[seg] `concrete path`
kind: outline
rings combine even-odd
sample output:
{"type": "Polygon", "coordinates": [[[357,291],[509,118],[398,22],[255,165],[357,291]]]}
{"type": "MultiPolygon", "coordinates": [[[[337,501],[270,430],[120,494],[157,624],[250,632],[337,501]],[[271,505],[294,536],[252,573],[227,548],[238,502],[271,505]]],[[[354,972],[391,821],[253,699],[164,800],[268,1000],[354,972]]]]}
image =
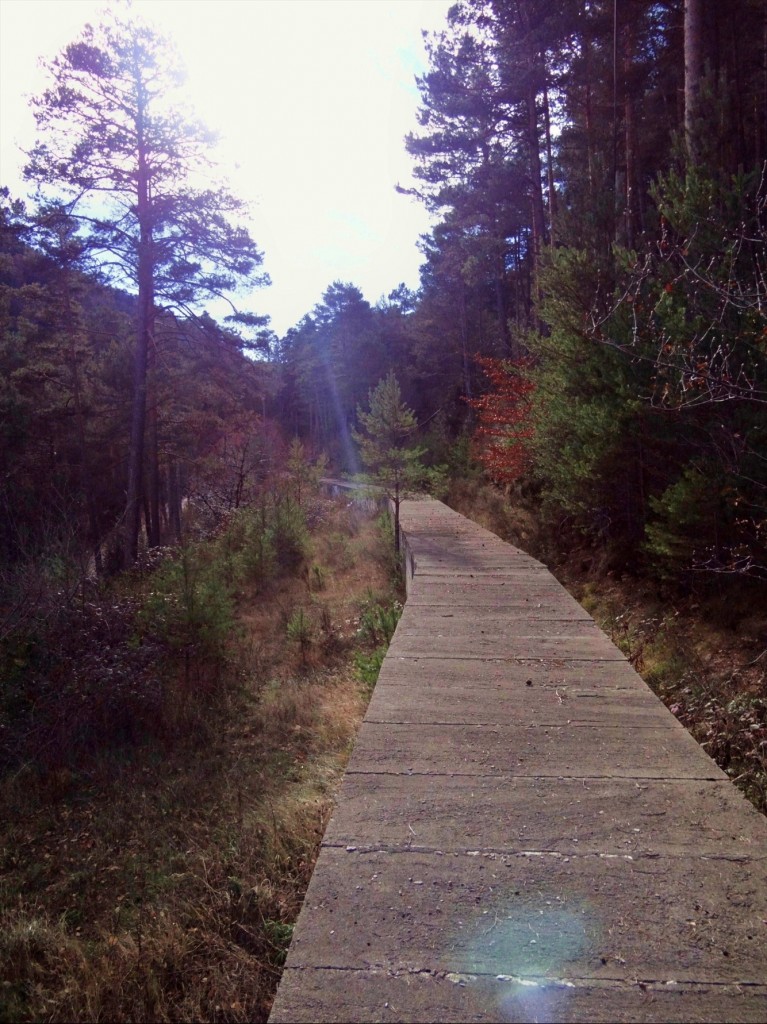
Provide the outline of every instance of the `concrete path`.
{"type": "Polygon", "coordinates": [[[759,815],[647,687],[618,650],[542,565],[434,500],[405,502],[401,520],[407,543],[408,599],[365,718],[300,916],[270,1021],[767,1021],[767,819],[759,815]]]}

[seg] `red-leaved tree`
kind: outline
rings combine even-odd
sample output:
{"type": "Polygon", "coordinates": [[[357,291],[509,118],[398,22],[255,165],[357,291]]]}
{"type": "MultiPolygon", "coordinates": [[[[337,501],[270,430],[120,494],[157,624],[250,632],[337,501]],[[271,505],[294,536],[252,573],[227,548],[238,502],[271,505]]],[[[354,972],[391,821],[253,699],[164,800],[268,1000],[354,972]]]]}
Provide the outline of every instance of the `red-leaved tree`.
{"type": "Polygon", "coordinates": [[[476,457],[493,479],[501,483],[509,483],[518,479],[530,464],[530,441],[533,435],[531,411],[531,396],[534,386],[529,374],[531,363],[529,359],[509,360],[477,356],[476,360],[490,382],[491,389],[481,397],[466,400],[477,411],[479,420],[473,439],[476,457]]]}

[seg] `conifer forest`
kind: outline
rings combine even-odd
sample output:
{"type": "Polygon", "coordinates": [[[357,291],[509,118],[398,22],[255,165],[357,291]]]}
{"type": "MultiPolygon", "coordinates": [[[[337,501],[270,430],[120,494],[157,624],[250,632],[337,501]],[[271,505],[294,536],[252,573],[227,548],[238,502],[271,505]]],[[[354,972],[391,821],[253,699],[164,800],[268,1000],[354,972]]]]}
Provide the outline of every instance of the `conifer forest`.
{"type": "Polygon", "coordinates": [[[429,39],[430,70],[420,79],[420,129],[404,141],[416,167],[417,197],[437,216],[434,231],[423,237],[421,287],[415,294],[402,286],[371,306],[353,282],[332,281],[316,306],[279,339],[253,316],[214,321],[205,311],[206,299],[266,284],[259,247],[238,224],[239,202],[224,186],[191,184],[205,159],[206,129],[169,112],[164,101],[180,83],[166,40],[113,23],[72,44],[51,66],[51,88],[35,102],[41,138],[27,165],[27,178],[42,187],[37,207],[5,194],[2,218],[2,557],[9,571],[56,544],[90,551],[105,574],[134,562],[141,542],[150,548],[179,538],[182,500],[196,493],[235,505],[296,436],[314,453],[326,452],[337,472],[358,470],[352,436],[359,406],[388,371],[394,371],[432,462],[462,472],[461,459],[477,459],[493,479],[525,488],[562,544],[574,535],[618,552],[627,566],[681,582],[694,576],[765,576],[765,550],[765,14],[763,2],[624,2],[456,3],[442,32],[429,39]]]}
{"type": "MultiPolygon", "coordinates": [[[[19,807],[34,789],[36,812],[98,783],[100,758],[181,757],[190,736],[220,735],[254,663],[243,669],[242,601],[280,592],[291,573],[315,599],[328,592],[330,570],[351,573],[357,533],[310,541],[335,516],[319,496],[320,476],[376,481],[394,501],[423,489],[446,501],[484,488],[507,519],[531,522],[532,553],[556,568],[630,582],[671,608],[717,602],[759,619],[745,710],[750,747],[738,763],[758,807],[767,808],[767,693],[765,679],[767,548],[767,3],[757,0],[456,0],[441,31],[427,36],[428,68],[419,78],[418,129],[404,139],[416,184],[400,188],[431,212],[433,229],[421,237],[421,285],[367,298],[353,281],[330,280],[318,303],[280,337],[263,317],[241,311],[241,297],[268,291],[268,255],[245,227],[245,206],[209,162],[210,133],[184,104],[182,68],[168,39],[119,8],[74,40],[47,66],[48,88],[33,100],[39,135],[24,168],[31,198],[0,191],[0,765],[7,808],[19,807]],[[329,544],[324,566],[311,545],[329,544]]],[[[13,901],[4,908],[2,1019],[263,1019],[269,996],[189,994],[191,959],[152,1003],[144,980],[118,1005],[103,994],[117,989],[109,956],[138,967],[154,926],[138,907],[149,907],[153,869],[143,868],[141,898],[104,939],[102,990],[83,977],[76,919],[47,921],[68,934],[65,963],[29,946],[21,957],[13,901]],[[225,997],[232,1010],[216,1015],[212,1003],[225,997]],[[92,1002],[76,1002],[77,984],[92,1002]]],[[[289,606],[278,626],[302,679],[347,651],[364,681],[396,623],[396,587],[386,598],[366,595],[358,615],[369,646],[351,654],[329,613],[289,606]]],[[[289,936],[287,898],[263,895],[253,911],[222,860],[220,885],[246,932],[257,919],[266,930],[251,950],[271,979],[289,936]]],[[[309,854],[286,846],[273,855],[297,879],[309,854]]],[[[21,830],[2,853],[12,870],[21,830]]]]}

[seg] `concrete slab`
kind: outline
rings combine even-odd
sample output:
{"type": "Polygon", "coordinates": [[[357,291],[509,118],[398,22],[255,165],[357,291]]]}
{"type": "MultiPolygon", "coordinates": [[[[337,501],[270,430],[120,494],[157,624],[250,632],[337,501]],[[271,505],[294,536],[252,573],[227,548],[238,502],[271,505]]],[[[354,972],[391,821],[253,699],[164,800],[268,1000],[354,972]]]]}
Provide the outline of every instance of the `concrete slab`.
{"type": "Polygon", "coordinates": [[[478,540],[471,536],[450,535],[426,539],[422,538],[409,541],[408,548],[410,554],[419,565],[431,562],[449,567],[454,565],[462,559],[476,558],[497,564],[549,572],[543,564],[511,548],[499,540],[494,543],[478,540]]]}
{"type": "Polygon", "coordinates": [[[461,660],[457,658],[445,658],[396,655],[390,651],[382,666],[376,692],[395,685],[410,687],[432,684],[447,687],[463,687],[468,694],[478,691],[478,699],[485,700],[484,689],[510,686],[532,690],[533,694],[541,688],[577,690],[583,695],[617,691],[643,695],[647,701],[655,705],[657,700],[645,683],[625,660],[606,662],[573,661],[562,658],[461,660]]]}
{"type": "Polygon", "coordinates": [[[564,639],[571,637],[591,637],[603,643],[606,636],[592,619],[562,617],[557,619],[550,615],[539,616],[534,614],[518,615],[511,614],[490,616],[458,615],[448,615],[403,616],[398,625],[397,637],[423,637],[436,638],[451,646],[456,640],[479,636],[488,638],[505,637],[556,637],[564,639]]]}
{"type": "Polygon", "coordinates": [[[684,728],[669,715],[670,720],[651,728],[633,727],[629,738],[625,726],[614,728],[572,723],[568,726],[452,726],[444,724],[380,724],[364,721],[347,771],[396,774],[541,776],[558,778],[715,779],[726,778],[684,728]]]}
{"type": "Polygon", "coordinates": [[[510,580],[500,582],[479,579],[462,581],[457,578],[449,581],[437,580],[417,576],[410,584],[408,595],[408,606],[415,608],[422,607],[458,609],[463,607],[520,608],[532,608],[555,602],[558,607],[571,609],[583,616],[583,608],[555,581],[538,580],[525,584],[510,580]]]}
{"type": "Polygon", "coordinates": [[[542,726],[564,726],[575,723],[617,727],[652,726],[660,720],[665,721],[666,709],[659,700],[650,701],[631,692],[619,691],[584,695],[561,688],[509,687],[485,688],[482,701],[455,686],[449,687],[418,683],[415,695],[405,686],[382,687],[374,697],[368,710],[367,721],[371,723],[470,725],[500,726],[507,723],[542,726]]]}
{"type": "Polygon", "coordinates": [[[462,659],[509,658],[525,659],[566,657],[570,660],[593,661],[625,661],[625,656],[603,634],[599,635],[568,637],[556,636],[540,636],[534,624],[530,624],[522,636],[493,634],[477,632],[473,635],[457,634],[449,638],[428,633],[412,634],[398,631],[393,638],[390,647],[393,656],[414,655],[445,658],[451,656],[462,659]]]}
{"type": "Polygon", "coordinates": [[[549,622],[568,624],[580,623],[599,629],[593,619],[579,606],[550,601],[533,606],[529,604],[509,605],[500,608],[492,606],[470,606],[459,608],[423,606],[414,612],[406,607],[399,624],[409,629],[455,629],[470,623],[484,629],[505,630],[515,623],[524,621],[549,622]]]}
{"type": "Polygon", "coordinates": [[[432,595],[434,599],[419,604],[418,595],[412,592],[412,607],[432,612],[435,617],[440,614],[457,615],[464,611],[469,611],[479,621],[486,617],[491,618],[508,614],[509,618],[529,617],[539,619],[556,619],[560,621],[570,621],[575,620],[588,621],[592,619],[574,599],[569,602],[564,602],[555,594],[548,598],[540,598],[533,602],[532,598],[522,593],[514,594],[509,591],[505,591],[491,600],[485,600],[482,594],[475,596],[476,600],[472,602],[466,601],[462,603],[454,598],[439,599],[437,595],[432,595]]]}
{"type": "Polygon", "coordinates": [[[573,856],[599,853],[696,857],[765,857],[763,818],[729,781],[707,782],[696,780],[675,783],[629,779],[549,779],[516,777],[389,775],[347,774],[323,842],[327,845],[408,850],[441,850],[446,853],[474,850],[517,852],[534,849],[573,856]]]}
{"type": "Polygon", "coordinates": [[[413,1024],[459,1024],[526,1021],[571,1024],[582,1022],[642,1021],[648,1024],[688,1024],[699,1020],[714,1024],[764,1024],[767,1001],[767,986],[704,985],[632,982],[554,981],[522,984],[511,978],[460,974],[452,972],[329,969],[318,971],[289,968],[285,973],[280,987],[280,999],[270,1019],[275,1024],[318,1024],[382,1022],[409,1022],[413,1024]]]}
{"type": "MultiPolygon", "coordinates": [[[[419,659],[415,664],[403,659],[389,659],[385,664],[366,716],[369,722],[417,723],[482,725],[527,724],[564,726],[572,723],[621,726],[630,724],[651,725],[659,719],[668,722],[666,707],[645,685],[637,685],[636,676],[619,673],[595,681],[584,671],[562,670],[558,672],[541,671],[539,664],[512,661],[493,664],[491,673],[486,662],[419,659]]],[[[599,663],[600,671],[612,663],[599,663]]]]}
{"type": "Polygon", "coordinates": [[[356,970],[390,966],[396,969],[508,975],[519,978],[585,979],[623,981],[764,984],[767,941],[767,863],[697,859],[694,873],[685,859],[614,856],[515,855],[490,853],[445,854],[349,851],[326,847],[312,880],[291,949],[292,967],[346,967],[356,970]]]}
{"type": "Polygon", "coordinates": [[[465,559],[466,565],[457,564],[443,565],[433,560],[420,560],[415,563],[414,574],[416,581],[424,581],[447,584],[454,582],[458,584],[468,582],[474,579],[482,580],[486,574],[492,574],[494,584],[505,582],[507,586],[526,582],[546,586],[551,586],[551,577],[543,567],[515,566],[500,563],[498,559],[472,559],[465,559]]]}
{"type": "Polygon", "coordinates": [[[467,579],[465,575],[457,573],[430,576],[426,574],[416,576],[414,586],[421,590],[427,587],[434,590],[434,595],[438,597],[443,592],[464,593],[471,589],[478,588],[477,596],[482,597],[497,592],[501,596],[505,593],[520,592],[524,586],[524,595],[532,597],[539,591],[545,595],[557,594],[566,602],[569,596],[562,586],[548,573],[521,573],[518,578],[478,573],[473,577],[467,579]]]}

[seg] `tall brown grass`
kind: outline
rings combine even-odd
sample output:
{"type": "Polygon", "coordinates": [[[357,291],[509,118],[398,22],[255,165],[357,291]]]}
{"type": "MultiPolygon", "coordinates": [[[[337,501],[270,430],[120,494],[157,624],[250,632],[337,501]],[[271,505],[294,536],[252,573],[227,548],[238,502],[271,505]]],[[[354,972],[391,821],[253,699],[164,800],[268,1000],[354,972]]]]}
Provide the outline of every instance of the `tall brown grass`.
{"type": "Polygon", "coordinates": [[[206,722],[172,743],[154,735],[137,744],[109,746],[42,773],[31,763],[16,764],[0,788],[0,1020],[50,1020],[257,1021],[266,1019],[290,937],[331,807],[369,691],[354,669],[354,655],[373,646],[359,634],[359,620],[373,587],[383,602],[393,599],[384,550],[375,525],[341,503],[324,503],[305,549],[266,584],[239,582],[229,681],[212,694],[206,722]],[[312,641],[305,652],[286,640],[285,623],[300,608],[312,627],[312,641]],[[320,565],[323,587],[316,589],[317,573],[304,572],[306,565],[320,565]]]}

